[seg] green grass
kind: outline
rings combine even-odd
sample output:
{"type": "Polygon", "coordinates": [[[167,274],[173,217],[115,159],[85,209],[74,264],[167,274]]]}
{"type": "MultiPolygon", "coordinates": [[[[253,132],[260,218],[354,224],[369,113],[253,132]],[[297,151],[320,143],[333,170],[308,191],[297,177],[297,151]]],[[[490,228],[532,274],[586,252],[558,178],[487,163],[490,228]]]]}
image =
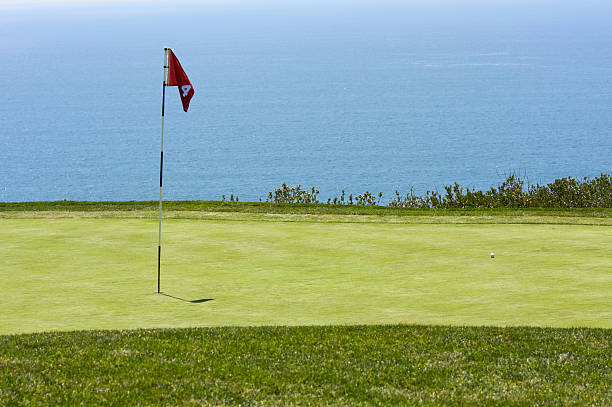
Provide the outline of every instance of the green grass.
{"type": "Polygon", "coordinates": [[[612,210],[407,210],[398,208],[203,202],[170,202],[165,205],[162,295],[155,294],[157,241],[156,202],[40,202],[0,204],[0,405],[602,405],[612,405],[612,327],[610,253],[612,242],[612,210]],[[208,328],[115,331],[110,329],[217,326],[208,328]],[[81,329],[90,331],[54,332],[81,329]]]}
{"type": "Polygon", "coordinates": [[[116,329],[237,325],[417,324],[575,327],[612,327],[610,252],[612,241],[611,218],[590,216],[535,214],[425,215],[412,216],[388,215],[301,214],[214,212],[209,209],[170,211],[164,225],[162,289],[167,296],[155,294],[156,282],[157,227],[154,210],[145,208],[122,211],[53,209],[42,211],[30,209],[0,211],[0,289],[2,293],[0,334],[79,329],[116,329]]]}
{"type": "Polygon", "coordinates": [[[0,405],[179,405],[190,406],[213,405],[380,405],[582,405],[603,406],[612,404],[612,330],[574,329],[391,326],[359,326],[355,327],[298,327],[222,328],[50,333],[0,337],[0,405]]]}

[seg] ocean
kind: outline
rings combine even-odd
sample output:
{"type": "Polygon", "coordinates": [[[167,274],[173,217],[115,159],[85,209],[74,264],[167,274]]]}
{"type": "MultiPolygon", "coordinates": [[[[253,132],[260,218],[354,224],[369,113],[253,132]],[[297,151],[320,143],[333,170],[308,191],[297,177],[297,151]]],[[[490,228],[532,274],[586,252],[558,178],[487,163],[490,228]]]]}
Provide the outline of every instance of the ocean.
{"type": "Polygon", "coordinates": [[[456,182],[469,187],[487,189],[515,171],[532,183],[545,183],[561,177],[593,177],[612,169],[612,5],[602,1],[382,1],[339,2],[266,2],[240,1],[103,3],[89,6],[49,3],[18,6],[0,6],[0,50],[2,54],[0,113],[0,201],[79,200],[154,200],[158,198],[163,46],[172,47],[196,89],[189,112],[183,113],[176,88],[167,88],[164,147],[164,200],[196,199],[217,200],[234,193],[243,201],[258,201],[283,183],[319,188],[322,201],[341,193],[383,192],[383,201],[412,188],[419,194],[456,182]]]}

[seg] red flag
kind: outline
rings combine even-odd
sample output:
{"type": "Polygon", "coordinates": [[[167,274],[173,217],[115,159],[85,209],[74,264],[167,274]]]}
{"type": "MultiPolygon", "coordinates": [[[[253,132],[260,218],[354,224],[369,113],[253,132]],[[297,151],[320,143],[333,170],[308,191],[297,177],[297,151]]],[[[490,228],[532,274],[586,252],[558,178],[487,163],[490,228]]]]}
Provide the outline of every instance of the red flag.
{"type": "Polygon", "coordinates": [[[194,94],[194,88],[184,71],[179,61],[171,49],[168,49],[168,77],[167,86],[178,86],[179,93],[182,103],[184,111],[187,112],[190,101],[194,94]]]}

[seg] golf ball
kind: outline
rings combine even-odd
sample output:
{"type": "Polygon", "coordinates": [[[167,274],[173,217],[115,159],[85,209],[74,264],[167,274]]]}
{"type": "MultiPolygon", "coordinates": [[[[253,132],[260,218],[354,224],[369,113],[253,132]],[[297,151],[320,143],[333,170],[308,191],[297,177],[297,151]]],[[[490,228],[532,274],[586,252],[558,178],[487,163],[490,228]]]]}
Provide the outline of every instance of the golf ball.
{"type": "Polygon", "coordinates": [[[492,252],[490,255],[491,258],[494,258],[495,256],[496,255],[492,252]]]}

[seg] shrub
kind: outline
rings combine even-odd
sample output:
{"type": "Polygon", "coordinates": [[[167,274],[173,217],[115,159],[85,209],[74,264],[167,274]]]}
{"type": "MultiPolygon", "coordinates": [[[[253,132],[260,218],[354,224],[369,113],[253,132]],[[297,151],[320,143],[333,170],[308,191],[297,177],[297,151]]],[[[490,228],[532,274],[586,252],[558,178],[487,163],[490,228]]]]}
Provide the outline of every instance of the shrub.
{"type": "Polygon", "coordinates": [[[312,186],[310,191],[301,189],[301,184],[294,187],[290,187],[283,183],[280,188],[276,188],[273,192],[269,192],[266,202],[283,203],[319,203],[318,198],[319,191],[312,186]]]}
{"type": "MultiPolygon", "coordinates": [[[[526,185],[525,180],[513,172],[502,182],[486,191],[477,190],[462,186],[457,182],[443,187],[444,194],[429,189],[424,196],[416,195],[413,188],[404,196],[396,189],[395,197],[388,202],[388,206],[394,207],[411,208],[535,208],[543,207],[552,208],[612,208],[612,175],[605,173],[592,179],[585,177],[580,180],[570,177],[557,179],[548,184],[526,185]]],[[[300,185],[291,188],[284,183],[280,187],[269,193],[266,202],[283,203],[318,203],[319,190],[313,186],[310,191],[302,190],[300,185]]],[[[371,206],[379,205],[383,195],[381,191],[377,196],[368,191],[358,195],[349,194],[345,201],[345,191],[342,189],[340,197],[327,198],[327,204],[371,206]]]]}

